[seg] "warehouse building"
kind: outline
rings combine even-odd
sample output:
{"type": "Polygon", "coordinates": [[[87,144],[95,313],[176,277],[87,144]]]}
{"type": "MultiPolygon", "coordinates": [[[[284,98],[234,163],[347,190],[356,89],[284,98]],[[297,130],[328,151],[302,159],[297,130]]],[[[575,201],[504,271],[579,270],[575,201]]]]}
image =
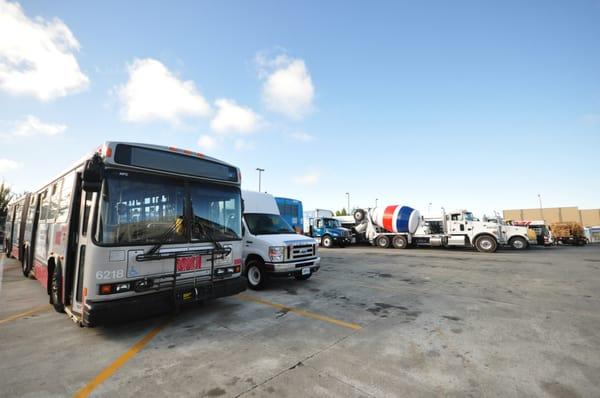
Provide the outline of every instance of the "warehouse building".
{"type": "Polygon", "coordinates": [[[581,224],[585,227],[596,227],[600,226],[600,209],[580,209],[577,207],[558,207],[554,208],[541,208],[519,209],[503,210],[503,216],[505,220],[545,220],[546,223],[551,224],[557,222],[576,222],[581,224]]]}

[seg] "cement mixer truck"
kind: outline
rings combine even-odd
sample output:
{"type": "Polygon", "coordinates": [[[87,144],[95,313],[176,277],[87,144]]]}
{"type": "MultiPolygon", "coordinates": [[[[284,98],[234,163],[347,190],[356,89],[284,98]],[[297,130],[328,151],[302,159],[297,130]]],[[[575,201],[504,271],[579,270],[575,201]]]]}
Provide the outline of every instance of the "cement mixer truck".
{"type": "Polygon", "coordinates": [[[356,209],[353,214],[356,224],[355,229],[357,233],[364,234],[365,239],[375,246],[383,248],[392,247],[402,249],[417,245],[451,247],[474,247],[481,252],[491,253],[496,251],[499,246],[509,243],[501,226],[492,222],[483,222],[473,217],[472,213],[465,210],[454,211],[449,213],[443,212],[442,217],[434,218],[422,218],[419,211],[407,206],[394,205],[369,209],[356,209]]]}

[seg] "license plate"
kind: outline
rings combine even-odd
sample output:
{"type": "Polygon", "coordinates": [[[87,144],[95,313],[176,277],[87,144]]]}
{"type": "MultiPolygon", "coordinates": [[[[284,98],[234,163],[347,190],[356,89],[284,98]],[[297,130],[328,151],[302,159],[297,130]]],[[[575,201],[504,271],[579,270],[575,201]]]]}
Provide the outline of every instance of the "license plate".
{"type": "Polygon", "coordinates": [[[201,269],[202,263],[202,256],[194,256],[192,257],[184,257],[176,258],[176,268],[177,272],[184,272],[193,271],[201,269]]]}
{"type": "Polygon", "coordinates": [[[308,268],[302,268],[302,275],[309,275],[311,271],[310,272],[310,268],[306,267],[308,268]]]}

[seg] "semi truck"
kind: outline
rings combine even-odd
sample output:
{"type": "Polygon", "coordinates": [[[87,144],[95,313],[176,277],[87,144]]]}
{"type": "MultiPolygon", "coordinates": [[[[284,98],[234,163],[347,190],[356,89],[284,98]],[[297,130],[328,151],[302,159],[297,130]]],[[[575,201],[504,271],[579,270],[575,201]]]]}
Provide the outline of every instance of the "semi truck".
{"type": "Polygon", "coordinates": [[[391,247],[403,249],[413,246],[474,247],[480,252],[491,253],[496,251],[499,246],[508,244],[517,249],[522,249],[528,247],[526,228],[521,228],[508,234],[505,228],[497,223],[481,221],[474,217],[472,213],[466,210],[460,210],[447,213],[443,210],[441,217],[423,218],[418,211],[408,206],[392,205],[390,206],[355,210],[353,214],[356,223],[355,230],[373,245],[383,248],[391,247]]]}
{"type": "Polygon", "coordinates": [[[342,227],[340,221],[334,218],[334,214],[332,211],[323,209],[315,209],[315,210],[304,212],[304,233],[317,240],[323,247],[330,248],[336,245],[343,247],[352,243],[351,239],[352,237],[351,232],[349,229],[342,227]]]}

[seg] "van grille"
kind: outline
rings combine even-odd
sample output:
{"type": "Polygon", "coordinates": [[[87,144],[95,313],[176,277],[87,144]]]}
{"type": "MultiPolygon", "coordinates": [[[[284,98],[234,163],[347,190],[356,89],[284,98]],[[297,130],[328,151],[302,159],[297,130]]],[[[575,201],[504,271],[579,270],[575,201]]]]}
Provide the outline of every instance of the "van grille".
{"type": "Polygon", "coordinates": [[[286,255],[287,260],[293,260],[309,258],[315,255],[315,244],[304,244],[302,245],[293,245],[287,246],[286,255]]]}

